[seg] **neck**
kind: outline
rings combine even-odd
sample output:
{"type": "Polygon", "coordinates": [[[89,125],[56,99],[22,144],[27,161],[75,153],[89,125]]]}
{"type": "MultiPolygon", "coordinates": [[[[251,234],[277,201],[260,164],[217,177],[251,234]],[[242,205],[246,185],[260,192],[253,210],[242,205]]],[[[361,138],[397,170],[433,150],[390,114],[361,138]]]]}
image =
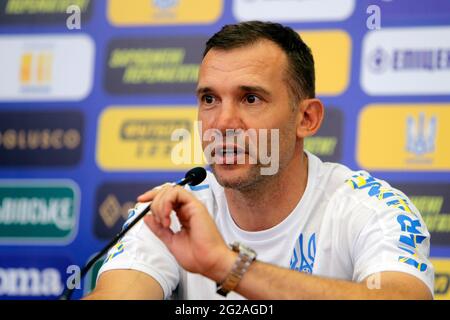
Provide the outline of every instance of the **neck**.
{"type": "Polygon", "coordinates": [[[231,216],[237,225],[242,229],[248,231],[259,231],[271,228],[283,221],[295,208],[303,195],[306,188],[308,173],[308,160],[306,155],[301,150],[286,167],[281,168],[277,174],[266,179],[257,185],[246,191],[226,188],[225,193],[231,216]]]}

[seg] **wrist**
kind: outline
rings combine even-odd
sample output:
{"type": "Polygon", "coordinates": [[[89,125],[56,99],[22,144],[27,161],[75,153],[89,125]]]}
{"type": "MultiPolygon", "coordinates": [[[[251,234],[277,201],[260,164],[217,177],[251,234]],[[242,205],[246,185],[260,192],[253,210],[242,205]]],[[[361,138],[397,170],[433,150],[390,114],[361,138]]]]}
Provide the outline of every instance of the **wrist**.
{"type": "Polygon", "coordinates": [[[231,271],[234,265],[236,260],[238,257],[238,253],[234,251],[227,247],[226,247],[222,254],[220,254],[220,258],[217,264],[212,268],[208,272],[205,276],[214,281],[220,283],[225,280],[228,275],[231,271]]]}
{"type": "Polygon", "coordinates": [[[217,289],[217,293],[225,297],[226,297],[229,292],[235,290],[242,278],[256,258],[257,254],[254,250],[240,243],[235,241],[231,246],[233,252],[238,253],[238,256],[233,265],[231,272],[229,272],[225,279],[219,282],[216,282],[217,289]]]}

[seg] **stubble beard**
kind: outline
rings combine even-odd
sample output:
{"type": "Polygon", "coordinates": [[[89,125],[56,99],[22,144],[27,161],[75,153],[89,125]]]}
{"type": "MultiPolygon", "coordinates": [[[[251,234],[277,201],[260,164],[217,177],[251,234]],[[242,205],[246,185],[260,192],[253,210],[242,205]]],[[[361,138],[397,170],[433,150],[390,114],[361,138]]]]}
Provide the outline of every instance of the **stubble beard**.
{"type": "Polygon", "coordinates": [[[223,176],[217,171],[216,165],[212,165],[211,168],[218,182],[222,187],[238,191],[245,192],[254,191],[260,188],[256,187],[269,177],[261,174],[261,167],[260,163],[255,165],[250,165],[248,170],[246,170],[245,174],[236,178],[232,179],[227,179],[227,174],[225,170],[221,172],[223,176]]]}
{"type": "MultiPolygon", "coordinates": [[[[285,144],[282,139],[287,136],[291,136],[296,133],[290,132],[290,127],[283,129],[285,130],[284,135],[280,135],[279,156],[279,167],[277,172],[272,175],[267,175],[261,174],[261,169],[267,166],[260,163],[258,158],[256,164],[245,164],[249,168],[244,171],[242,175],[233,179],[229,179],[227,176],[227,169],[217,170],[217,164],[211,164],[211,168],[218,182],[222,187],[238,191],[247,194],[257,194],[263,191],[267,185],[277,181],[288,164],[290,159],[294,157],[295,148],[294,143],[290,146],[285,144]]],[[[271,151],[271,141],[268,146],[271,151]]]]}

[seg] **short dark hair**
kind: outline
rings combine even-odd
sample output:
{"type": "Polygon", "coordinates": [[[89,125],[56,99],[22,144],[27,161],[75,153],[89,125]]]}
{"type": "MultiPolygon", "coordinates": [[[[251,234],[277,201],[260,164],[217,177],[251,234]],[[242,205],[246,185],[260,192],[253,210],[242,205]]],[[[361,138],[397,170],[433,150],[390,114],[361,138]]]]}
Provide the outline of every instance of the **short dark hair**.
{"type": "Polygon", "coordinates": [[[314,61],[311,50],[304,42],[301,38],[299,34],[289,27],[284,26],[278,23],[255,21],[249,21],[236,24],[225,25],[220,31],[216,33],[207,41],[203,56],[204,58],[211,49],[216,48],[224,50],[232,49],[249,45],[257,42],[263,39],[269,40],[275,43],[286,53],[288,60],[287,73],[288,71],[288,77],[287,81],[290,88],[291,94],[295,101],[299,101],[303,98],[315,98],[315,74],[314,61]]]}

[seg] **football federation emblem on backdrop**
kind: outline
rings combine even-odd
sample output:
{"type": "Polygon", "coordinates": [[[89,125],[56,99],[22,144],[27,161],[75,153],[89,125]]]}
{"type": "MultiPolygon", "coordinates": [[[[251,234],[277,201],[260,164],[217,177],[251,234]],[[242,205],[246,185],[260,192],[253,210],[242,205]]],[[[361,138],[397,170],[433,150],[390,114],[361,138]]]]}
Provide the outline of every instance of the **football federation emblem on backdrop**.
{"type": "Polygon", "coordinates": [[[114,0],[108,0],[108,17],[111,23],[119,26],[172,25],[195,24],[210,24],[218,20],[222,13],[224,2],[223,0],[210,0],[206,1],[202,0],[136,0],[132,1],[114,0]]]}
{"type": "Polygon", "coordinates": [[[437,120],[436,115],[431,115],[428,119],[425,117],[425,113],[421,112],[423,113],[419,113],[418,117],[408,116],[406,122],[407,127],[406,146],[406,150],[410,153],[416,156],[417,162],[425,155],[434,153],[436,148],[437,120]]]}
{"type": "Polygon", "coordinates": [[[414,105],[371,105],[364,108],[359,114],[356,157],[361,167],[369,170],[432,171],[439,171],[450,170],[450,127],[445,124],[450,122],[450,105],[440,104],[416,104],[414,105]]]}

